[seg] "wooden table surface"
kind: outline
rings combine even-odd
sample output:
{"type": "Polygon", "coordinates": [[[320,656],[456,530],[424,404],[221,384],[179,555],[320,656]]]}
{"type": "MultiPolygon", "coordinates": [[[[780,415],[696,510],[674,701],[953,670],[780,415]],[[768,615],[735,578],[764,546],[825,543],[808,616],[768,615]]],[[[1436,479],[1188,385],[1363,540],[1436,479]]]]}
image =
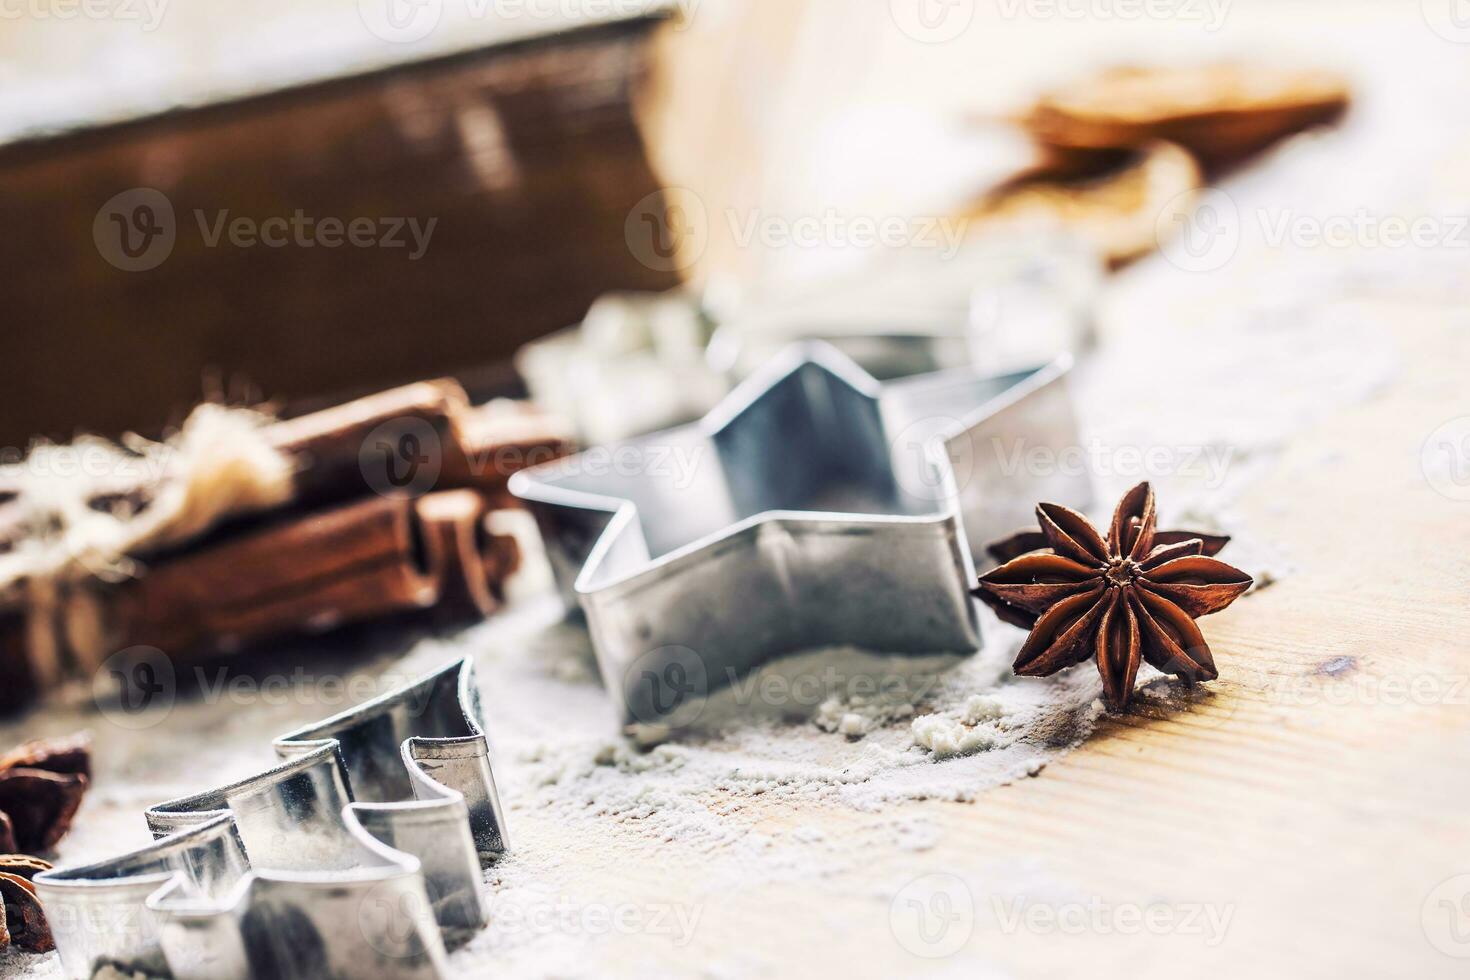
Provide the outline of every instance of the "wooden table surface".
{"type": "MultiPolygon", "coordinates": [[[[1246,461],[1227,501],[1232,523],[1284,556],[1277,582],[1203,623],[1222,675],[1189,710],[1104,718],[1087,741],[1031,778],[982,792],[973,802],[904,801],[885,814],[771,794],[719,809],[734,834],[780,840],[815,825],[846,859],[809,876],[798,868],[726,889],[710,885],[742,851],[615,826],[618,848],[601,853],[569,826],[514,812],[526,852],[559,855],[562,886],[634,903],[697,903],[700,926],[683,945],[619,933],[500,959],[457,960],[466,973],[492,962],[502,975],[1118,976],[1463,977],[1470,968],[1470,492],[1462,417],[1469,415],[1470,245],[1452,230],[1470,195],[1470,130],[1461,104],[1470,78],[1470,49],[1436,34],[1418,4],[1234,2],[1218,31],[1172,18],[1128,22],[1012,16],[982,3],[971,28],[944,44],[923,44],[897,30],[882,1],[856,11],[849,0],[728,4],[707,0],[684,33],[670,36],[666,90],[650,110],[650,129],[671,181],[695,189],[714,210],[754,206],[789,215],[793,201],[911,214],[963,189],[968,139],[948,126],[963,115],[996,113],[1038,85],[1098,61],[1242,54],[1325,61],[1353,72],[1358,102],[1343,135],[1265,160],[1223,185],[1244,214],[1372,215],[1434,218],[1444,239],[1426,252],[1378,247],[1358,236],[1348,247],[1272,246],[1266,226],[1247,231],[1232,262],[1193,274],[1156,257],[1120,273],[1100,307],[1097,364],[1148,363],[1161,346],[1179,351],[1166,405],[1126,388],[1109,398],[1108,375],[1091,374],[1082,406],[1135,406],[1140,428],[1208,411],[1212,420],[1279,415],[1281,438],[1246,461]],[[1306,318],[1321,323],[1299,382],[1279,334],[1306,318]],[[1198,365],[1210,388],[1189,399],[1192,337],[1214,359],[1225,329],[1237,363],[1198,365]],[[929,931],[918,947],[895,926],[908,895],[929,931]],[[925,826],[921,847],[896,830],[925,826]]],[[[699,274],[747,279],[813,263],[815,257],[739,247],[716,222],[699,274]]],[[[285,729],[303,707],[250,722],[248,734],[285,729]]],[[[180,791],[211,768],[204,750],[175,775],[180,791]]],[[[93,815],[136,807],[138,793],[99,797],[93,815]]],[[[245,722],[216,720],[215,739],[243,738],[245,722]]],[[[105,843],[81,826],[79,851],[105,843]]]]}
{"type": "MultiPolygon", "coordinates": [[[[878,976],[930,967],[943,974],[1041,976],[1464,976],[1470,968],[1470,642],[1470,509],[1465,428],[1442,428],[1470,412],[1465,376],[1470,360],[1470,237],[1456,231],[1470,199],[1466,115],[1455,106],[1470,67],[1470,53],[1435,3],[1230,3],[1217,31],[1185,17],[1204,5],[1177,5],[1179,16],[1135,19],[1026,15],[1027,5],[954,4],[975,20],[951,42],[922,44],[870,9],[816,0],[775,11],[763,4],[720,25],[720,39],[741,38],[720,75],[696,43],[665,107],[665,153],[675,181],[729,206],[807,213],[828,203],[861,213],[916,213],[1010,159],[1015,147],[998,137],[977,167],[952,120],[1005,113],[1038,88],[1097,64],[1238,57],[1337,67],[1354,80],[1355,106],[1339,145],[1261,162],[1224,185],[1237,201],[1267,217],[1365,213],[1437,221],[1445,242],[1426,254],[1358,240],[1353,248],[1274,248],[1267,233],[1246,234],[1230,267],[1187,275],[1156,257],[1120,274],[1101,315],[1102,353],[1111,364],[1141,356],[1178,331],[1253,311],[1269,291],[1288,314],[1371,322],[1392,347],[1395,369],[1381,386],[1310,411],[1230,506],[1241,523],[1292,557],[1289,575],[1203,624],[1223,672],[1211,698],[1181,716],[1106,719],[1087,743],[1034,778],[986,793],[972,805],[912,803],[943,829],[939,844],[917,858],[897,843],[862,839],[866,868],[812,892],[788,883],[714,902],[705,912],[809,968],[878,976]],[[869,888],[931,873],[960,875],[974,899],[973,934],[958,955],[925,963],[888,941],[890,910],[869,888]],[[1101,906],[1078,926],[1000,928],[1019,897],[1017,866],[1066,885],[1072,904],[1101,906]],[[1157,901],[1231,916],[1222,939],[1106,928],[1117,907],[1157,901]],[[713,98],[726,110],[702,130],[692,106],[713,98]]],[[[811,257],[738,246],[713,220],[707,271],[771,278],[811,257]]],[[[1277,355],[1259,327],[1239,331],[1240,364],[1277,355]]],[[[1190,404],[1148,405],[1138,410],[1189,414],[1190,404]]],[[[1343,358],[1381,358],[1344,340],[1343,358]]],[[[762,818],[778,825],[793,818],[771,806],[762,818]]]]}

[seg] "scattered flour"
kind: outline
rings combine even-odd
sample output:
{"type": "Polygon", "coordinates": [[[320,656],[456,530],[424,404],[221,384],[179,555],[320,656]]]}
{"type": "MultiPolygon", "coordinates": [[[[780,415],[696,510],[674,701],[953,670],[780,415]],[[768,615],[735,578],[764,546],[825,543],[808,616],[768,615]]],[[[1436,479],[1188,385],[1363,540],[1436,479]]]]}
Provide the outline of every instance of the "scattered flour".
{"type": "Polygon", "coordinates": [[[914,744],[931,752],[939,760],[991,749],[1007,744],[1010,736],[1004,729],[1003,721],[1007,716],[1006,706],[998,697],[975,694],[969,697],[960,708],[957,717],[938,713],[925,715],[914,719],[910,726],[914,744]]]}
{"type": "Polygon", "coordinates": [[[908,692],[897,692],[893,694],[882,693],[875,695],[855,695],[848,699],[835,695],[823,701],[818,708],[814,720],[815,724],[824,731],[835,732],[854,738],[859,738],[896,720],[913,717],[914,706],[908,692]]]}

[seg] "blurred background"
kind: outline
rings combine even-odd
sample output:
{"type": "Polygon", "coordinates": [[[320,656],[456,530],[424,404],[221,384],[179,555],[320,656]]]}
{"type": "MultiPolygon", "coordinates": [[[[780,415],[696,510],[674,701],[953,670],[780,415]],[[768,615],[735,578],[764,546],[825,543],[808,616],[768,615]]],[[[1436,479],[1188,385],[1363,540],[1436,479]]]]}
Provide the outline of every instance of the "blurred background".
{"type": "Polygon", "coordinates": [[[880,263],[891,248],[851,224],[895,220],[904,246],[947,218],[957,240],[980,235],[981,222],[957,223],[985,192],[1034,163],[1033,143],[1010,120],[1042,92],[1108,65],[1195,65],[1220,58],[1343,71],[1354,81],[1354,110],[1379,137],[1354,174],[1361,186],[1414,165],[1415,117],[1456,109],[1465,51],[1453,0],[857,0],[360,0],[312,0],[266,11],[198,0],[26,0],[0,21],[0,160],[8,382],[0,391],[0,444],[23,449],[34,435],[159,433],[203,397],[272,402],[291,411],[420,378],[455,373],[478,395],[516,388],[507,363],[524,342],[578,322],[602,293],[694,285],[713,308],[731,312],[780,288],[880,263]]]}

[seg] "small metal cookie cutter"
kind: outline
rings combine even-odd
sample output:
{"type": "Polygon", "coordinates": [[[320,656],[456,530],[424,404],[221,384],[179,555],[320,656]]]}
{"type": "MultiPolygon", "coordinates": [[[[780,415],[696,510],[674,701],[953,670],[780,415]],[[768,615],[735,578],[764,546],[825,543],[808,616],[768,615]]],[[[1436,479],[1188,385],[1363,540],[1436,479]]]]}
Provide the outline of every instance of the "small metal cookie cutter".
{"type": "Polygon", "coordinates": [[[514,475],[510,489],[536,513],[563,596],[583,608],[604,681],[619,702],[626,723],[679,728],[704,697],[775,656],[840,643],[891,654],[972,653],[980,646],[972,556],[987,542],[1027,523],[1038,498],[1086,507],[1092,492],[1085,472],[1054,465],[1058,454],[1079,443],[1067,385],[1070,357],[1037,369],[987,378],[969,370],[947,371],[883,384],[827,343],[811,342],[792,346],[762,367],[698,423],[600,448],[514,475]],[[1038,450],[1050,454],[1051,468],[1032,466],[1038,450]]]}
{"type": "Polygon", "coordinates": [[[67,974],[85,978],[110,965],[122,974],[225,980],[343,977],[446,977],[445,942],[486,924],[481,868],[505,849],[504,825],[489,762],[472,665],[464,660],[448,664],[414,683],[275,741],[282,764],[237,783],[153,807],[145,815],[155,843],[102,863],[45,872],[34,881],[67,974]]]}

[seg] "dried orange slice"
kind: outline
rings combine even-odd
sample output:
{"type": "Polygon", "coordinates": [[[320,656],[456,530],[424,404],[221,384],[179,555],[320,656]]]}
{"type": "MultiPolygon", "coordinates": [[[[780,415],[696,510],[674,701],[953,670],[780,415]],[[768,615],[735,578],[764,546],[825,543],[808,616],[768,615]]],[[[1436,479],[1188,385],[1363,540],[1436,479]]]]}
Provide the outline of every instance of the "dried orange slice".
{"type": "Polygon", "coordinates": [[[1140,146],[1156,139],[1181,144],[1210,168],[1231,163],[1260,150],[1290,134],[1337,119],[1349,104],[1350,94],[1346,80],[1328,71],[1283,69],[1242,64],[1217,64],[1187,67],[1115,68],[1078,80],[1041,98],[1024,118],[1024,125],[1040,143],[1063,152],[1098,151],[1140,146]]]}

